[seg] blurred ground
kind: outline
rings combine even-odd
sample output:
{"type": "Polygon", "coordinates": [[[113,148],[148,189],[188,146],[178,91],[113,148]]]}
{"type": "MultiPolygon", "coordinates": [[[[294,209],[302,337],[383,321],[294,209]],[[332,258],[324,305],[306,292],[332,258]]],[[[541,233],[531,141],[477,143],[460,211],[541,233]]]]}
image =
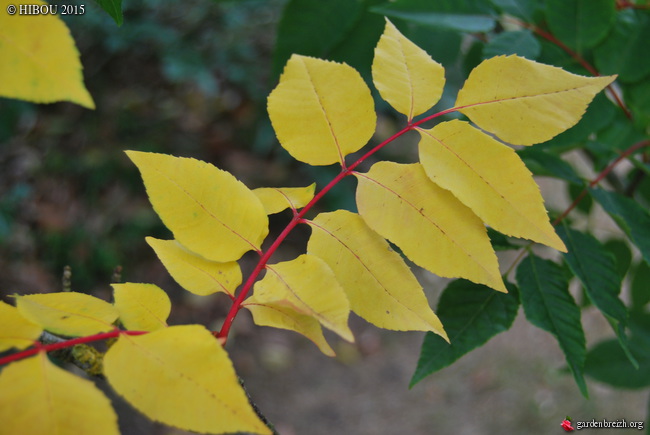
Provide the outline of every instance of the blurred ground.
{"type": "MultiPolygon", "coordinates": [[[[203,323],[215,329],[228,308],[225,297],[196,298],[178,288],[143,240],[146,235],[163,238],[170,236],[150,208],[138,173],[121,151],[132,148],[205,159],[233,173],[252,188],[262,185],[291,186],[329,179],[328,170],[304,168],[279,151],[263,111],[275,28],[283,1],[232,3],[201,1],[171,2],[164,8],[152,0],[126,1],[125,24],[120,30],[97,9],[68,21],[82,55],[86,82],[98,108],[94,113],[66,103],[41,106],[0,99],[0,297],[9,302],[8,294],[59,291],[62,267],[72,265],[74,289],[108,299],[114,267],[123,265],[122,280],[156,283],[169,292],[174,304],[171,323],[203,323]]],[[[567,414],[575,420],[646,418],[646,393],[620,392],[590,382],[591,400],[581,398],[571,376],[560,372],[565,360],[552,336],[527,324],[520,313],[513,329],[409,390],[408,385],[417,361],[423,334],[381,331],[355,318],[351,323],[358,341],[353,346],[331,337],[339,358],[325,358],[312,343],[291,333],[255,327],[246,315],[238,317],[228,348],[237,370],[255,401],[282,434],[434,434],[560,433],[560,423],[567,414]]],[[[122,404],[121,423],[124,434],[172,434],[181,432],[146,421],[122,404]]],[[[584,319],[589,343],[611,333],[598,314],[587,311],[584,319]]],[[[299,229],[288,239],[282,255],[288,257],[304,249],[305,232],[299,229]]],[[[351,195],[344,187],[326,198],[324,207],[331,208],[350,203],[351,195]]],[[[433,306],[444,284],[430,275],[421,276],[433,306]]],[[[280,231],[287,215],[271,218],[272,232],[280,231]]],[[[390,132],[389,122],[379,127],[390,132]]],[[[252,267],[247,256],[243,268],[252,267]]]]}

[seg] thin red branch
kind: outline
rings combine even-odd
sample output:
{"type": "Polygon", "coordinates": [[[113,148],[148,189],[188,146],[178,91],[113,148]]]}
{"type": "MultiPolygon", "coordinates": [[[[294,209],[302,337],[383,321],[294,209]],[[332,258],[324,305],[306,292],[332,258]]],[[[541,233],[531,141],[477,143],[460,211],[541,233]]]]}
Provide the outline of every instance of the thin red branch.
{"type": "Polygon", "coordinates": [[[80,337],[56,343],[44,345],[37,341],[34,343],[34,347],[0,358],[0,366],[19,360],[23,359],[41,352],[49,352],[74,346],[78,344],[82,344],[87,343],[104,340],[117,337],[122,334],[127,335],[139,335],[146,334],[146,331],[127,331],[115,329],[115,330],[90,336],[80,337]]]}
{"type": "Polygon", "coordinates": [[[637,151],[642,148],[650,146],[650,140],[644,140],[633,145],[624,151],[604,169],[588,184],[588,187],[584,188],[567,209],[557,218],[552,223],[554,226],[561,222],[582,200],[588,192],[588,188],[594,187],[596,185],[606,177],[620,162],[636,152],[637,151]]]}
{"type": "Polygon", "coordinates": [[[645,10],[650,9],[650,4],[646,3],[646,4],[639,5],[627,0],[617,0],[616,2],[616,6],[617,10],[630,9],[636,9],[645,10]]]}
{"type": "Polygon", "coordinates": [[[225,344],[231,327],[243,303],[262,270],[265,268],[269,260],[284,240],[297,224],[304,222],[304,216],[320,199],[345,177],[352,174],[353,170],[364,161],[389,143],[413,129],[418,125],[431,119],[457,110],[453,108],[435,114],[414,123],[410,123],[401,130],[371,149],[365,154],[347,167],[343,163],[341,172],[333,179],[320,191],[311,200],[300,212],[294,214],[293,218],[271,245],[263,254],[234,301],[227,315],[221,330],[214,334],[225,344]]]}

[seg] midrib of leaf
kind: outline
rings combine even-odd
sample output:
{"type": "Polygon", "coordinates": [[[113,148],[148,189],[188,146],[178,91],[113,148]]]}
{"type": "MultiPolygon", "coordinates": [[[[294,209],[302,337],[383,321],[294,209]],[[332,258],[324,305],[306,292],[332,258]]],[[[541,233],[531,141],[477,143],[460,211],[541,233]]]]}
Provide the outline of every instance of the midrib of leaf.
{"type": "Polygon", "coordinates": [[[309,78],[309,83],[311,84],[313,92],[317,99],[321,110],[329,128],[331,136],[334,140],[338,155],[339,155],[339,161],[342,167],[345,167],[345,163],[344,159],[338,139],[332,127],[332,124],[324,108],[323,104],[322,99],[316,88],[315,84],[312,79],[312,75],[310,71],[308,66],[303,62],[302,63],[305,69],[309,78]]]}
{"type": "Polygon", "coordinates": [[[542,234],[547,232],[541,228],[536,223],[528,219],[528,214],[521,211],[517,204],[513,203],[504,196],[495,186],[482,176],[480,172],[476,170],[464,159],[455,152],[451,147],[447,146],[445,142],[438,140],[438,138],[429,134],[426,130],[419,128],[415,128],[420,132],[427,134],[450,152],[455,155],[458,160],[460,161],[479,177],[486,185],[496,193],[517,212],[517,215],[524,219],[528,224],[533,226],[538,229],[542,234]]]}
{"type": "Polygon", "coordinates": [[[254,251],[258,251],[258,248],[254,244],[215,216],[199,201],[185,189],[174,180],[166,175],[168,174],[161,171],[157,168],[152,168],[186,194],[186,196],[190,198],[206,212],[211,217],[225,228],[251,246],[254,251]]]}
{"type": "Polygon", "coordinates": [[[106,326],[111,326],[111,324],[105,322],[95,317],[91,317],[91,316],[75,312],[70,311],[66,311],[60,308],[40,303],[41,302],[31,301],[30,299],[30,303],[37,303],[39,306],[43,306],[50,310],[53,310],[62,313],[68,317],[81,317],[86,319],[100,324],[106,326]]]}
{"type": "Polygon", "coordinates": [[[188,376],[184,373],[174,369],[170,365],[165,363],[165,361],[159,358],[156,354],[141,346],[137,343],[130,339],[128,335],[121,335],[121,337],[129,339],[133,345],[135,347],[148,358],[149,361],[156,363],[166,371],[174,374],[176,378],[182,379],[193,384],[205,392],[211,397],[220,403],[225,408],[229,409],[232,414],[236,415],[238,414],[237,410],[231,407],[227,401],[225,402],[205,388],[192,377],[188,376]]]}
{"type": "MultiPolygon", "coordinates": [[[[474,314],[470,318],[468,322],[452,337],[449,338],[451,344],[458,337],[462,336],[476,321],[481,313],[485,310],[485,308],[489,303],[495,296],[495,294],[490,294],[486,300],[480,305],[480,309],[476,310],[474,314]]],[[[445,316],[445,315],[439,313],[441,318],[441,323],[445,316]]],[[[434,355],[438,355],[443,351],[441,350],[434,355]]],[[[433,365],[432,361],[431,363],[427,364],[429,366],[433,365]]]]}
{"type": "Polygon", "coordinates": [[[388,290],[370,269],[366,265],[362,260],[347,244],[337,237],[331,232],[320,226],[312,221],[307,221],[309,224],[319,228],[328,234],[335,239],[349,251],[368,272],[377,283],[384,291],[388,295],[394,300],[397,304],[402,306],[422,320],[428,323],[427,321],[420,316],[409,307],[404,305],[390,292],[388,290]]]}
{"type": "Polygon", "coordinates": [[[503,102],[509,102],[514,100],[525,99],[531,99],[569,92],[578,92],[579,90],[589,86],[581,86],[577,87],[548,92],[541,93],[533,95],[526,95],[516,96],[505,98],[493,100],[479,102],[463,106],[455,106],[447,111],[459,111],[463,109],[479,106],[498,103],[503,102]]]}
{"type": "Polygon", "coordinates": [[[162,325],[166,327],[167,323],[161,320],[158,316],[154,314],[154,312],[149,309],[147,305],[141,303],[140,300],[134,299],[133,298],[131,302],[135,302],[148,313],[154,318],[162,325]]]}
{"type": "MultiPolygon", "coordinates": [[[[541,283],[542,281],[537,267],[535,264],[536,261],[544,261],[540,259],[538,260],[531,256],[531,269],[533,273],[536,290],[541,297],[545,310],[544,315],[550,322],[554,331],[549,331],[554,335],[563,351],[576,380],[580,389],[584,396],[588,398],[588,394],[581,367],[575,367],[581,371],[577,372],[574,369],[574,364],[578,363],[574,358],[570,351],[566,346],[565,339],[559,332],[558,325],[553,315],[548,314],[553,312],[549,305],[549,302],[545,296],[546,294],[543,290],[541,283]],[[568,359],[568,355],[572,355],[570,360],[568,359]]],[[[554,279],[553,285],[554,287],[556,283],[554,279]]]]}
{"type": "Polygon", "coordinates": [[[373,182],[382,187],[393,194],[416,211],[419,214],[433,225],[438,231],[444,235],[444,237],[453,242],[467,257],[472,259],[480,268],[487,272],[488,276],[493,276],[491,271],[487,269],[468,252],[463,245],[458,243],[455,239],[451,237],[433,221],[423,214],[420,209],[410,202],[405,199],[393,190],[374,179],[370,178],[367,174],[364,173],[354,172],[354,174],[361,176],[373,182]]]}
{"type": "Polygon", "coordinates": [[[402,43],[399,39],[395,38],[390,38],[397,42],[400,48],[399,52],[401,55],[403,64],[405,67],[409,78],[408,83],[410,90],[410,101],[411,99],[408,117],[408,121],[411,121],[413,119],[414,101],[414,92],[412,76],[406,56],[404,52],[404,47],[402,43]]]}
{"type": "MultiPolygon", "coordinates": [[[[266,269],[267,269],[274,273],[277,277],[284,285],[294,297],[300,301],[304,306],[308,308],[313,315],[318,318],[320,323],[331,324],[333,323],[324,317],[320,312],[315,310],[303,300],[285,280],[271,265],[266,265],[266,269]]],[[[295,308],[300,309],[300,306],[295,308]]]]}

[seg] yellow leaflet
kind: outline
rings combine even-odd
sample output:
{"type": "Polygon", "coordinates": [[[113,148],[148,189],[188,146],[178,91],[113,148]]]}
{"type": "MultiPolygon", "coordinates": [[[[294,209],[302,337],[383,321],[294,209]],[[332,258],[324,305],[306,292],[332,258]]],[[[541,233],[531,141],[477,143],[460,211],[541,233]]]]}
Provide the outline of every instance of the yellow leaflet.
{"type": "Polygon", "coordinates": [[[42,328],[36,324],[28,320],[20,314],[16,308],[1,301],[0,302],[0,353],[12,348],[24,349],[32,345],[35,340],[41,335],[42,328]]]}
{"type": "Polygon", "coordinates": [[[324,260],[331,268],[347,294],[352,310],[363,318],[379,327],[397,330],[429,330],[447,338],[442,325],[437,317],[430,308],[421,286],[399,254],[393,251],[384,239],[368,227],[359,215],[342,210],[329,213],[321,213],[311,222],[312,232],[308,245],[308,253],[315,255],[324,260]]]}
{"type": "Polygon", "coordinates": [[[283,147],[297,160],[313,165],[327,165],[335,163],[343,163],[345,156],[362,148],[373,135],[376,125],[376,117],[373,100],[369,89],[357,71],[347,65],[304,56],[293,55],[287,63],[278,85],[268,97],[268,112],[278,139],[283,147]]]}
{"type": "Polygon", "coordinates": [[[442,94],[445,82],[444,69],[440,64],[436,62],[423,50],[402,35],[392,23],[386,19],[386,28],[375,49],[375,55],[372,66],[373,82],[383,98],[397,111],[407,116],[409,121],[415,116],[422,114],[438,102],[442,94]]]}
{"type": "Polygon", "coordinates": [[[323,334],[321,326],[316,318],[305,314],[300,313],[294,309],[288,304],[283,302],[271,303],[259,303],[253,295],[242,304],[253,314],[253,319],[255,324],[261,326],[266,326],[289,330],[299,333],[314,342],[323,353],[328,356],[335,356],[335,353],[326,340],[323,334]]]}
{"type": "Polygon", "coordinates": [[[121,323],[129,330],[152,331],[167,327],[166,321],[171,311],[171,303],[167,294],[157,286],[152,284],[124,283],[126,284],[113,284],[114,294],[114,305],[119,310],[121,323]]]}
{"type": "Polygon", "coordinates": [[[0,96],[21,99],[38,103],[50,103],[58,101],[70,101],[91,109],[95,108],[94,102],[83,83],[82,67],[77,49],[68,29],[62,20],[56,15],[45,14],[33,15],[19,15],[21,7],[38,7],[49,4],[38,0],[32,1],[20,0],[16,1],[0,0],[0,88],[0,96]],[[12,5],[16,10],[16,15],[11,15],[7,12],[12,5]]]}
{"type": "Polygon", "coordinates": [[[345,339],[352,342],[354,338],[347,324],[350,308],[348,299],[329,266],[321,259],[312,255],[302,255],[293,260],[272,265],[267,265],[267,271],[265,277],[254,285],[254,292],[255,300],[262,304],[277,303],[285,303],[298,312],[316,318],[322,325],[335,332],[345,339]]]}
{"type": "Polygon", "coordinates": [[[110,304],[102,300],[86,294],[71,292],[53,293],[16,296],[16,305],[20,313],[26,318],[52,332],[68,336],[81,336],[114,330],[113,322],[119,317],[119,312],[110,304]]]}
{"type": "Polygon", "coordinates": [[[207,433],[251,432],[261,434],[271,434],[270,430],[255,415],[241,386],[226,352],[211,333],[201,325],[184,325],[165,328],[142,336],[130,336],[122,335],[106,354],[104,360],[104,372],[111,386],[132,405],[151,419],[186,430],[207,433]]]}
{"type": "Polygon", "coordinates": [[[355,173],[359,181],[356,198],[359,212],[369,227],[398,246],[414,262],[432,272],[445,277],[462,277],[478,283],[487,285],[499,291],[506,292],[498,267],[498,263],[483,224],[477,216],[450,193],[430,181],[420,164],[403,165],[390,162],[377,162],[367,174],[355,173]]]}
{"type": "Polygon", "coordinates": [[[314,196],[316,184],[314,183],[308,187],[290,188],[258,188],[253,190],[253,192],[263,204],[267,214],[273,214],[278,213],[288,208],[297,209],[301,208],[308,204],[314,196]]]}
{"type": "Polygon", "coordinates": [[[518,156],[513,150],[465,122],[454,120],[439,124],[431,130],[419,130],[421,137],[419,149],[421,163],[430,179],[435,183],[451,192],[486,223],[504,234],[525,238],[550,246],[566,253],[566,248],[550,224],[539,189],[530,172],[518,156]]]}
{"type": "Polygon", "coordinates": [[[484,61],[473,70],[458,95],[455,107],[461,107],[460,111],[481,128],[496,135],[508,143],[518,145],[530,145],[546,141],[576,124],[585,112],[587,106],[598,92],[615,80],[616,76],[585,77],[572,74],[562,69],[542,64],[513,55],[511,56],[498,56],[484,61]]]}
{"type": "Polygon", "coordinates": [[[189,158],[182,158],[161,154],[127,151],[127,155],[136,165],[140,171],[150,200],[155,210],[180,243],[192,251],[210,260],[220,262],[236,261],[248,250],[259,250],[262,242],[268,233],[268,218],[259,200],[246,186],[229,173],[205,162],[189,158]]]}
{"type": "Polygon", "coordinates": [[[51,363],[44,352],[33,357],[12,363],[0,372],[0,420],[2,424],[0,431],[4,434],[57,435],[95,434],[100,435],[119,435],[117,417],[108,398],[90,381],[71,374],[51,363]]]}
{"type": "Polygon", "coordinates": [[[163,240],[147,237],[146,241],[153,249],[172,277],[185,289],[195,294],[203,296],[219,292],[224,292],[232,296],[235,290],[242,280],[241,270],[238,263],[234,261],[223,263],[210,261],[186,249],[175,240],[163,240]]]}

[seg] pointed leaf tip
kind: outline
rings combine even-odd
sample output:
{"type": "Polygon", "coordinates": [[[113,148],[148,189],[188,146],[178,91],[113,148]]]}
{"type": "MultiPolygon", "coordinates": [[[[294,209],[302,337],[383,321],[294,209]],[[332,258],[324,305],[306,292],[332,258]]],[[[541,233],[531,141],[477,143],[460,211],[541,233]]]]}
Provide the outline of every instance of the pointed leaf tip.
{"type": "Polygon", "coordinates": [[[585,77],[573,74],[559,68],[535,62],[515,55],[499,56],[484,61],[473,70],[458,95],[456,107],[482,129],[495,134],[504,141],[514,145],[530,145],[547,141],[576,124],[580,119],[595,95],[615,80],[617,76],[585,77]]]}
{"type": "Polygon", "coordinates": [[[402,35],[399,30],[386,18],[386,28],[375,49],[375,55],[372,66],[373,82],[384,100],[410,120],[415,116],[422,114],[438,102],[442,94],[445,82],[444,69],[441,65],[433,60],[426,52],[402,35]]]}
{"type": "Polygon", "coordinates": [[[485,226],[477,216],[448,191],[433,183],[428,177],[420,164],[405,165],[385,161],[374,164],[368,173],[354,173],[359,182],[356,196],[359,213],[369,227],[398,246],[413,262],[436,274],[446,277],[462,277],[481,284],[485,284],[499,291],[507,292],[500,274],[496,255],[490,243],[485,226]]]}
{"type": "Polygon", "coordinates": [[[329,213],[321,213],[311,222],[312,232],[307,248],[308,252],[322,259],[329,265],[344,289],[350,301],[351,309],[361,317],[379,327],[396,330],[414,330],[431,331],[447,339],[444,329],[438,318],[431,309],[421,286],[400,255],[392,250],[384,238],[369,228],[361,217],[357,214],[342,210],[329,213]]]}
{"type": "Polygon", "coordinates": [[[139,336],[121,336],[105,355],[104,372],[111,386],[131,404],[151,419],[183,429],[203,433],[217,433],[250,432],[258,434],[271,434],[270,430],[262,423],[253,410],[240,384],[227,353],[210,332],[201,325],[183,325],[170,327],[139,336]]]}
{"type": "MultiPolygon", "coordinates": [[[[83,81],[82,66],[77,48],[68,28],[58,15],[46,14],[19,16],[10,15],[6,10],[8,2],[4,2],[0,16],[0,56],[2,60],[0,67],[0,96],[21,99],[37,103],[52,103],[60,101],[69,101],[94,110],[95,104],[83,81]]],[[[38,0],[29,3],[34,7],[47,6],[45,2],[38,0]]]]}
{"type": "Polygon", "coordinates": [[[161,240],[146,236],[146,241],[154,250],[156,254],[174,280],[186,290],[192,293],[203,296],[219,292],[223,292],[232,296],[242,280],[240,265],[234,261],[222,263],[208,260],[201,256],[190,251],[174,240],[161,240]]]}
{"type": "Polygon", "coordinates": [[[345,156],[362,148],[374,134],[376,123],[376,117],[373,100],[369,89],[357,71],[348,65],[294,54],[287,63],[278,85],[268,97],[268,111],[273,127],[282,146],[297,160],[313,165],[327,165],[335,163],[343,163],[345,156]]]}

